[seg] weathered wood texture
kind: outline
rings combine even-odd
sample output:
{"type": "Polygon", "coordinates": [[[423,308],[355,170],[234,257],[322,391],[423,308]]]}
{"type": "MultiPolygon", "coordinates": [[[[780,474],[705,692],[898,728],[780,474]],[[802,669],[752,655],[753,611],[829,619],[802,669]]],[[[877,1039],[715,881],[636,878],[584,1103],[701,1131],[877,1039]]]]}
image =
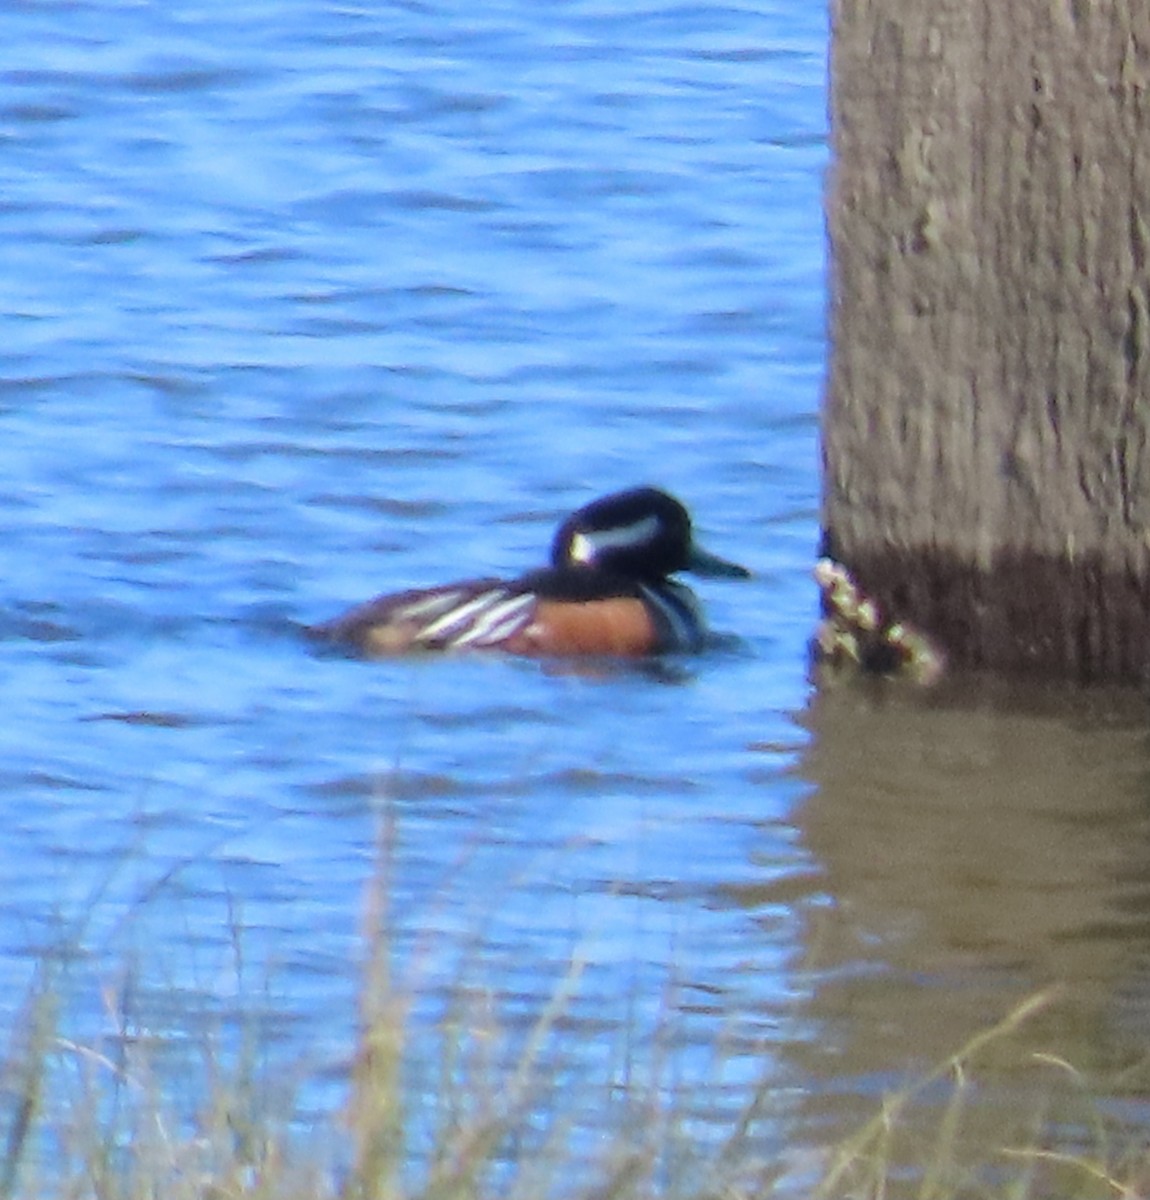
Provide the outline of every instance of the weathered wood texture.
{"type": "Polygon", "coordinates": [[[831,256],[831,364],[824,416],[824,527],[829,547],[885,609],[932,631],[957,663],[1098,679],[1143,679],[1150,667],[1150,4],[1145,0],[832,0],[832,169],[827,198],[831,256]]]}

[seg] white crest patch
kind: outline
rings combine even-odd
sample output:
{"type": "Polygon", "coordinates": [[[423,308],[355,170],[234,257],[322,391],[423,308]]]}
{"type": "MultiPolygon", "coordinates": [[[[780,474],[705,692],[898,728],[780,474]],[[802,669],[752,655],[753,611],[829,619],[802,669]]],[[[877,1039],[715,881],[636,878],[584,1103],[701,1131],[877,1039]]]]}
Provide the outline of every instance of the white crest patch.
{"type": "Polygon", "coordinates": [[[604,551],[642,546],[651,542],[660,530],[659,520],[654,516],[647,516],[631,524],[608,529],[578,532],[572,537],[567,555],[571,562],[590,566],[604,551]]]}

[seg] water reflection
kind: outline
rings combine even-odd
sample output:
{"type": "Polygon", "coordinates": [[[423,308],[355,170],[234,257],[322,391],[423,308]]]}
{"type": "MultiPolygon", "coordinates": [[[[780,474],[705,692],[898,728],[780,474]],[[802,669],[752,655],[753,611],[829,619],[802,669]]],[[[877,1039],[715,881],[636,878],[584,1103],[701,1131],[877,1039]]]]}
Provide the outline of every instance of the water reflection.
{"type": "MultiPolygon", "coordinates": [[[[967,1133],[1000,1147],[1016,1136],[1033,1145],[1035,1111],[1055,1083],[1034,1055],[1055,1055],[1111,1085],[1113,1070],[1142,1060],[1145,1040],[1130,1018],[1145,1007],[1150,933],[1150,806],[1146,700],[1138,694],[1109,691],[1080,693],[958,679],[931,693],[888,687],[833,686],[814,695],[800,722],[812,733],[799,771],[812,785],[794,810],[800,840],[818,866],[802,916],[809,994],[802,1007],[812,1033],[783,1046],[784,1060],[808,1083],[803,1120],[833,1140],[874,1115],[878,1097],[944,1061],[963,1043],[1040,989],[1054,989],[1050,1006],[1019,1029],[994,1056],[997,1087],[982,1094],[967,1133]]],[[[939,1087],[925,1093],[917,1121],[937,1120],[950,1091],[939,1087]]],[[[1057,1086],[1065,1090],[1071,1078],[1062,1071],[1057,1086]]]]}

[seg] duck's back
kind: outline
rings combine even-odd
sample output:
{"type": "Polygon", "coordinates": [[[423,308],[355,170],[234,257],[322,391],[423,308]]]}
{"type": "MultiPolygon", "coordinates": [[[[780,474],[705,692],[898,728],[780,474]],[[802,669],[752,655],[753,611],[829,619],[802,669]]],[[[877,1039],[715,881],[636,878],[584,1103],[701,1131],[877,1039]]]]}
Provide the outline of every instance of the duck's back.
{"type": "Polygon", "coordinates": [[[384,595],[358,606],[332,620],[309,628],[310,634],[319,640],[350,646],[366,654],[384,656],[424,650],[441,651],[467,647],[494,648],[523,631],[532,621],[536,597],[497,579],[480,579],[384,595]]]}
{"type": "Polygon", "coordinates": [[[548,569],[511,581],[480,579],[380,596],[308,631],[319,640],[343,645],[373,657],[425,651],[480,649],[534,656],[600,655],[633,657],[668,651],[698,649],[703,635],[697,608],[690,590],[666,580],[648,585],[609,576],[596,577],[597,572],[548,569]]]}

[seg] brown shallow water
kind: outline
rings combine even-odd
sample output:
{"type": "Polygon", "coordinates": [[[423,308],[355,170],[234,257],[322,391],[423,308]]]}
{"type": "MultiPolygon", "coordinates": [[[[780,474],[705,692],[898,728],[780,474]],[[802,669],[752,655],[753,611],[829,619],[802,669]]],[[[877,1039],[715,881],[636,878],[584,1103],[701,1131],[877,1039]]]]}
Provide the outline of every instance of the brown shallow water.
{"type": "MultiPolygon", "coordinates": [[[[779,1051],[803,1085],[800,1125],[806,1142],[819,1127],[832,1144],[876,1114],[878,1097],[904,1089],[1031,997],[1045,995],[1043,1009],[975,1059],[962,1125],[970,1141],[969,1158],[1002,1168],[1009,1146],[1096,1148],[1090,1118],[1113,1119],[1137,1144],[1148,1114],[1150,908],[1150,756],[1143,696],[951,680],[931,694],[886,687],[837,686],[813,697],[801,720],[812,736],[795,770],[811,785],[792,813],[799,840],[810,854],[825,903],[810,905],[800,940],[811,990],[795,1007],[807,1034],[779,1051]]],[[[923,1165],[956,1079],[945,1074],[943,1082],[924,1091],[898,1119],[913,1135],[891,1151],[895,1162],[923,1165]]]]}

